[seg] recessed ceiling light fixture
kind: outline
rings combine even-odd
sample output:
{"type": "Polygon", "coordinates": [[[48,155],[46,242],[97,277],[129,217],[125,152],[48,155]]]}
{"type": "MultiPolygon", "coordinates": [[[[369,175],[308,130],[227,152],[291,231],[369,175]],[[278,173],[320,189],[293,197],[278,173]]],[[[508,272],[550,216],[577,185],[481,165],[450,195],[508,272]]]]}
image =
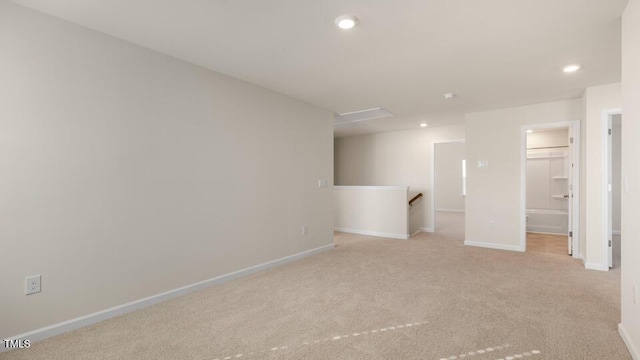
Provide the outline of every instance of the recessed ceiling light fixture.
{"type": "Polygon", "coordinates": [[[351,29],[357,25],[359,21],[358,20],[355,16],[351,15],[344,15],[337,17],[335,20],[335,24],[340,28],[344,30],[348,30],[351,29]]]}
{"type": "Polygon", "coordinates": [[[428,124],[423,122],[423,123],[420,124],[420,127],[425,128],[429,125],[428,124]]]}
{"type": "Polygon", "coordinates": [[[535,132],[531,129],[529,129],[525,132],[529,134],[535,132]]]}
{"type": "Polygon", "coordinates": [[[574,64],[570,65],[568,65],[563,68],[563,71],[566,73],[571,73],[575,72],[580,69],[580,65],[574,64]]]}
{"type": "Polygon", "coordinates": [[[455,96],[455,94],[453,93],[444,93],[443,95],[445,99],[450,100],[454,98],[455,96]]]}

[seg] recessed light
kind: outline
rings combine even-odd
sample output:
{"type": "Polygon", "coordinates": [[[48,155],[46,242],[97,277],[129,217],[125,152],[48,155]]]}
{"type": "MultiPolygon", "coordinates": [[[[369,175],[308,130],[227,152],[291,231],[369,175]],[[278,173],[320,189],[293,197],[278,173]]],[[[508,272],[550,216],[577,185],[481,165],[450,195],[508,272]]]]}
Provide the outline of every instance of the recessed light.
{"type": "Polygon", "coordinates": [[[535,132],[531,129],[529,129],[525,132],[528,133],[532,133],[535,132]]]}
{"type": "Polygon", "coordinates": [[[338,27],[342,29],[347,30],[351,29],[357,25],[359,21],[358,20],[355,16],[351,15],[343,15],[341,16],[340,16],[335,19],[335,23],[338,27]]]}
{"type": "Polygon", "coordinates": [[[563,67],[563,71],[566,73],[571,73],[575,72],[580,69],[580,65],[574,64],[563,67]]]}
{"type": "Polygon", "coordinates": [[[420,127],[424,128],[428,126],[428,124],[426,123],[422,123],[421,122],[420,127]]]}
{"type": "Polygon", "coordinates": [[[455,94],[453,93],[444,93],[443,95],[445,99],[450,100],[454,98],[455,96],[455,94]]]}

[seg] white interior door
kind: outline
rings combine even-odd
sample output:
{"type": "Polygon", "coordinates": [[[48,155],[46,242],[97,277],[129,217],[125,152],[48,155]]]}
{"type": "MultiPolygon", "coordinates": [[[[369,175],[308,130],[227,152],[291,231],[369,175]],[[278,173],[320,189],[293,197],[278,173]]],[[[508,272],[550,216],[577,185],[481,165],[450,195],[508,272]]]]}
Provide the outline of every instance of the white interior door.
{"type": "Polygon", "coordinates": [[[577,178],[574,173],[575,172],[574,159],[574,127],[570,125],[568,133],[569,139],[568,143],[569,145],[566,168],[567,174],[567,186],[566,193],[568,196],[567,214],[568,220],[568,234],[567,238],[568,254],[573,256],[573,216],[574,198],[573,194],[574,184],[574,178],[577,178]]]}
{"type": "Polygon", "coordinates": [[[613,157],[612,124],[611,116],[609,116],[608,121],[607,152],[607,201],[608,212],[607,215],[607,229],[608,251],[608,267],[611,268],[613,264],[613,253],[612,249],[613,235],[613,194],[612,190],[613,178],[613,157]]]}

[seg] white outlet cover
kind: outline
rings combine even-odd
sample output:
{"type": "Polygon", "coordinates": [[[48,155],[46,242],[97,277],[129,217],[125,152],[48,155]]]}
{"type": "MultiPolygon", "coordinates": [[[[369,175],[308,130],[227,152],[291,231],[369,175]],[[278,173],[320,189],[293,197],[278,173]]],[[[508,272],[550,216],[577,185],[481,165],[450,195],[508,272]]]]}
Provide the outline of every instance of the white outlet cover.
{"type": "Polygon", "coordinates": [[[327,186],[327,180],[325,179],[322,179],[318,180],[318,187],[321,188],[326,188],[327,186]]]}
{"type": "Polygon", "coordinates": [[[27,277],[25,280],[25,295],[28,295],[41,292],[41,275],[35,275],[33,276],[27,277]]]}

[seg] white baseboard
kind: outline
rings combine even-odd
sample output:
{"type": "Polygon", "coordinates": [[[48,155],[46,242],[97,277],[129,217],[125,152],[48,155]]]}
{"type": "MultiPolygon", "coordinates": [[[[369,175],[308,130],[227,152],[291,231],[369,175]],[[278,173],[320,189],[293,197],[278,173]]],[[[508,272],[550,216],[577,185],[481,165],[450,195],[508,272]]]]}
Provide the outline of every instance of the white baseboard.
{"type": "Polygon", "coordinates": [[[602,271],[609,271],[609,267],[605,265],[598,263],[585,262],[584,266],[585,266],[586,269],[602,271]]]}
{"type": "Polygon", "coordinates": [[[441,212],[454,212],[463,213],[466,211],[463,209],[443,209],[439,208],[435,210],[441,212]]]}
{"type": "Polygon", "coordinates": [[[577,259],[581,261],[582,261],[583,264],[585,264],[585,260],[582,254],[576,253],[574,253],[573,256],[573,258],[577,259]]]}
{"type": "Polygon", "coordinates": [[[626,330],[622,323],[621,322],[618,326],[618,331],[622,339],[634,360],[640,360],[640,351],[638,347],[634,344],[626,331],[626,330]]]}
{"type": "Polygon", "coordinates": [[[431,233],[435,233],[434,228],[430,227],[429,228],[421,227],[420,230],[424,232],[431,233]]]}
{"type": "Polygon", "coordinates": [[[418,234],[424,232],[420,229],[418,229],[418,230],[411,234],[410,237],[412,237],[418,234]]]}
{"type": "Polygon", "coordinates": [[[470,246],[479,247],[492,249],[512,251],[520,252],[524,252],[526,250],[522,246],[518,245],[511,245],[491,243],[473,241],[465,240],[463,245],[470,246]]]}
{"type": "MultiPolygon", "coordinates": [[[[103,321],[118,316],[175,298],[189,293],[207,288],[224,283],[231,280],[249,275],[266,269],[278,266],[335,248],[334,243],[260,264],[247,268],[182,287],[148,297],[90,314],[21,334],[6,339],[29,339],[32,343],[103,321]]],[[[10,349],[0,346],[0,353],[10,349]]]]}
{"type": "Polygon", "coordinates": [[[621,230],[612,230],[612,234],[615,235],[621,235],[621,230]]]}
{"type": "Polygon", "coordinates": [[[334,228],[335,231],[363,235],[390,238],[406,240],[409,239],[410,236],[406,234],[400,234],[386,233],[373,231],[353,229],[341,228],[334,228]]]}

